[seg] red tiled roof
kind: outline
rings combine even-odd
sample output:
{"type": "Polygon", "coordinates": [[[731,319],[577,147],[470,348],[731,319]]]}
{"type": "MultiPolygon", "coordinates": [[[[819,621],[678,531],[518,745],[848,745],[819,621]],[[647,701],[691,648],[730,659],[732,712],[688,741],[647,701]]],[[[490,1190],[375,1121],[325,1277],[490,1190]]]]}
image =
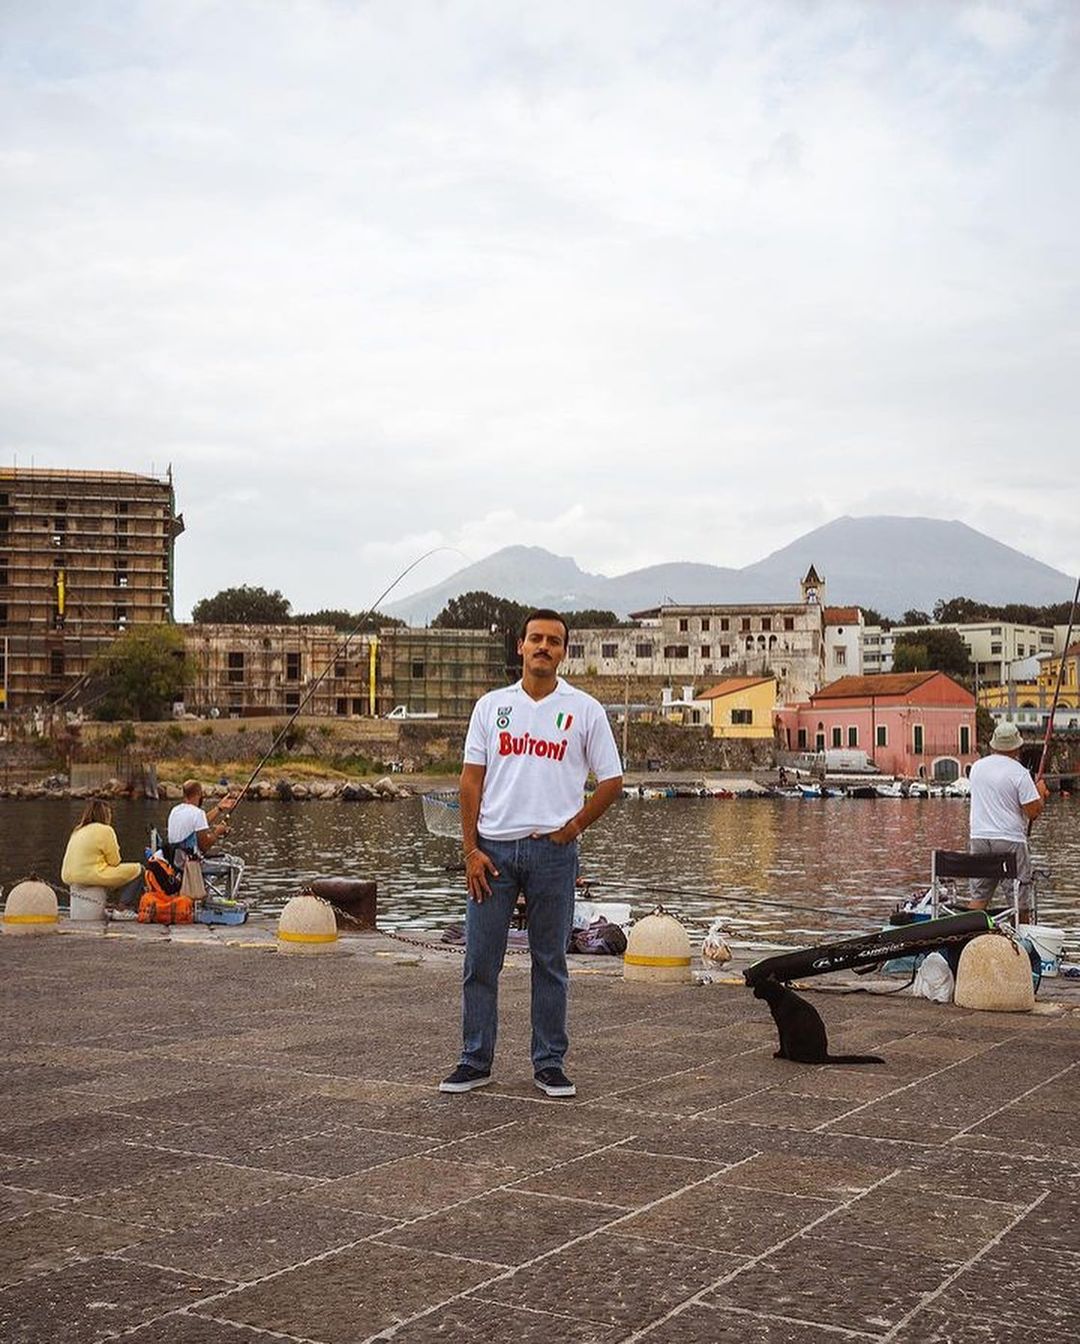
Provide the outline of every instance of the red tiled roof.
{"type": "Polygon", "coordinates": [[[699,694],[696,698],[701,699],[718,698],[739,692],[755,686],[767,683],[774,683],[775,677],[743,677],[741,678],[730,678],[699,694]]]}
{"type": "Polygon", "coordinates": [[[836,607],[826,606],[823,611],[824,621],[827,626],[848,625],[858,625],[861,610],[857,607],[836,607]]]}
{"type": "Polygon", "coordinates": [[[878,674],[867,676],[852,676],[844,677],[822,688],[810,698],[814,701],[831,698],[876,697],[892,696],[908,694],[940,674],[935,671],[922,672],[878,674]]]}

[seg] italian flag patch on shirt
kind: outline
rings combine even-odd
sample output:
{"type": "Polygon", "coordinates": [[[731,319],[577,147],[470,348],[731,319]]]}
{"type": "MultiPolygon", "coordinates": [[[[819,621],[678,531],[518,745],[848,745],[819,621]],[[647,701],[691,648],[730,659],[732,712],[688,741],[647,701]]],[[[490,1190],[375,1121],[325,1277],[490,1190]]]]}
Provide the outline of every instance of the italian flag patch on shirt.
{"type": "Polygon", "coordinates": [[[558,729],[565,731],[571,727],[573,720],[573,714],[561,712],[556,715],[556,725],[558,729]]]}

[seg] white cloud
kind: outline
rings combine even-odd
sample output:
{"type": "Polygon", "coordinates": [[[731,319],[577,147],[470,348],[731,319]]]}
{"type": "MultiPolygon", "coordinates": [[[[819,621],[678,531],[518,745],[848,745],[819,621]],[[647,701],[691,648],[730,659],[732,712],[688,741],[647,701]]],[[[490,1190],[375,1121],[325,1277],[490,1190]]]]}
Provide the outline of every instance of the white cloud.
{"type": "MultiPolygon", "coordinates": [[[[1065,570],[1080,569],[1074,459],[1077,327],[1077,24],[1068,4],[671,3],[473,3],[191,0],[66,5],[6,5],[0,73],[0,178],[8,205],[0,224],[0,381],[3,460],[144,470],[172,462],[189,529],[179,548],[180,608],[226,582],[260,582],[286,591],[297,607],[365,605],[415,554],[444,543],[476,558],[511,540],[545,546],[605,574],[671,558],[744,565],[841,512],[918,512],[959,517],[1065,570]]],[[[439,555],[414,576],[423,587],[460,563],[439,555]]]]}

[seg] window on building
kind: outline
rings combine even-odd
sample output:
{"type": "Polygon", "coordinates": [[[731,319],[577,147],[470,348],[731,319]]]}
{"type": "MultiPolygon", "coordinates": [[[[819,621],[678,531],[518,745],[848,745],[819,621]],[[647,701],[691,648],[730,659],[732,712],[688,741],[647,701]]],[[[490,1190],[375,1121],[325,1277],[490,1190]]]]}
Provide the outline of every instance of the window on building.
{"type": "Polygon", "coordinates": [[[232,683],[239,683],[244,681],[245,655],[243,651],[228,651],[227,656],[227,682],[232,683]]]}
{"type": "Polygon", "coordinates": [[[128,588],[128,577],[125,571],[117,569],[114,574],[115,586],[121,588],[128,588]]]}
{"type": "Polygon", "coordinates": [[[846,648],[843,646],[836,646],[834,649],[834,658],[836,666],[846,666],[846,648]]]}
{"type": "Polygon", "coordinates": [[[6,587],[9,583],[9,572],[6,565],[0,565],[0,587],[6,587]]]}
{"type": "Polygon", "coordinates": [[[113,616],[115,624],[122,627],[126,625],[128,617],[128,610],[126,606],[120,605],[116,605],[113,609],[113,616]]]}
{"type": "Polygon", "coordinates": [[[751,621],[749,617],[741,617],[740,628],[744,632],[751,630],[751,621]]]}
{"type": "Polygon", "coordinates": [[[752,636],[748,636],[745,641],[746,650],[752,652],[754,647],[754,641],[752,636]]]}
{"type": "Polygon", "coordinates": [[[831,745],[833,749],[841,748],[843,744],[843,739],[842,728],[834,725],[831,729],[831,745]]]}
{"type": "Polygon", "coordinates": [[[8,620],[8,605],[5,603],[0,603],[0,625],[7,624],[8,620]]]}
{"type": "Polygon", "coordinates": [[[797,749],[800,751],[805,751],[807,747],[807,731],[804,727],[797,730],[797,749]]]}
{"type": "Polygon", "coordinates": [[[772,620],[768,617],[764,617],[762,620],[762,629],[767,632],[771,630],[772,626],[772,620]]]}
{"type": "Polygon", "coordinates": [[[346,661],[342,659],[335,660],[334,675],[337,678],[345,678],[347,674],[347,666],[346,661]]]}
{"type": "Polygon", "coordinates": [[[362,697],[352,697],[352,713],[355,715],[362,715],[364,711],[364,703],[362,697]]]}
{"type": "Polygon", "coordinates": [[[67,531],[67,518],[63,516],[54,517],[53,527],[54,533],[63,533],[67,531]]]}
{"type": "Polygon", "coordinates": [[[847,732],[847,746],[850,748],[857,748],[859,744],[859,731],[857,726],[849,726],[847,732]]]}
{"type": "Polygon", "coordinates": [[[568,656],[572,659],[580,659],[584,657],[584,645],[581,643],[572,643],[568,645],[568,656]]]}
{"type": "Polygon", "coordinates": [[[996,642],[991,642],[990,649],[991,655],[1000,655],[1002,651],[1002,645],[1000,641],[996,642]]]}
{"type": "Polygon", "coordinates": [[[783,627],[785,631],[793,631],[795,627],[794,617],[788,616],[783,618],[783,627]]]}
{"type": "Polygon", "coordinates": [[[298,709],[300,704],[300,691],[289,691],[285,693],[285,707],[286,711],[292,711],[298,709]]]}
{"type": "Polygon", "coordinates": [[[607,659],[615,659],[618,655],[618,647],[617,643],[603,643],[601,646],[601,657],[607,659]]]}
{"type": "Polygon", "coordinates": [[[638,659],[652,659],[655,647],[650,643],[637,643],[635,647],[635,654],[638,659]]]}
{"type": "Polygon", "coordinates": [[[826,739],[823,731],[818,731],[815,736],[815,750],[818,754],[825,750],[825,743],[826,739]]]}
{"type": "Polygon", "coordinates": [[[127,514],[129,511],[129,503],[126,501],[116,501],[116,512],[119,514],[127,514]]]}
{"type": "Polygon", "coordinates": [[[298,652],[288,652],[286,655],[286,663],[285,672],[286,680],[293,681],[298,681],[301,677],[301,654],[298,652]]]}
{"type": "Polygon", "coordinates": [[[731,650],[730,645],[725,643],[720,645],[720,655],[721,659],[726,659],[730,658],[731,650]]]}
{"type": "Polygon", "coordinates": [[[339,716],[347,716],[348,712],[348,700],[344,697],[336,698],[336,714],[339,716]]]}
{"type": "Polygon", "coordinates": [[[727,632],[730,628],[730,623],[728,618],[720,618],[720,628],[721,632],[727,632]]]}
{"type": "Polygon", "coordinates": [[[731,721],[732,725],[751,725],[753,720],[753,711],[750,709],[733,709],[731,712],[731,721]]]}
{"type": "Polygon", "coordinates": [[[710,631],[710,618],[702,618],[701,623],[701,629],[702,633],[706,633],[710,631]]]}
{"type": "Polygon", "coordinates": [[[700,655],[702,659],[707,659],[711,658],[711,645],[702,645],[700,648],[700,655]]]}
{"type": "Polygon", "coordinates": [[[117,535],[115,539],[115,545],[118,550],[124,550],[128,549],[128,537],[124,535],[117,535]]]}
{"type": "Polygon", "coordinates": [[[877,725],[875,731],[875,743],[876,747],[881,748],[887,747],[888,743],[888,731],[886,725],[877,725]]]}
{"type": "Polygon", "coordinates": [[[129,529],[129,524],[127,518],[117,518],[114,522],[114,526],[116,534],[126,534],[129,529]]]}
{"type": "Polygon", "coordinates": [[[971,733],[970,726],[966,724],[959,725],[959,750],[961,755],[970,754],[971,746],[971,733]]]}
{"type": "Polygon", "coordinates": [[[5,533],[9,532],[10,520],[7,515],[0,515],[0,533],[5,533]]]}
{"type": "Polygon", "coordinates": [[[50,672],[52,676],[63,676],[65,671],[65,656],[63,650],[53,650],[50,654],[50,672]]]}
{"type": "Polygon", "coordinates": [[[1000,636],[1002,633],[1002,629],[1001,625],[996,627],[991,627],[989,632],[991,636],[1000,636]]]}
{"type": "Polygon", "coordinates": [[[664,657],[668,659],[687,659],[689,656],[689,646],[684,643],[679,645],[668,645],[664,647],[664,657]]]}
{"type": "Polygon", "coordinates": [[[917,724],[913,726],[913,754],[918,755],[922,754],[924,750],[924,725],[917,724]]]}
{"type": "Polygon", "coordinates": [[[687,618],[680,618],[678,624],[679,633],[688,632],[689,626],[689,622],[687,618]]]}
{"type": "Polygon", "coordinates": [[[412,679],[423,679],[425,675],[425,664],[423,660],[412,660],[410,674],[412,679]]]}

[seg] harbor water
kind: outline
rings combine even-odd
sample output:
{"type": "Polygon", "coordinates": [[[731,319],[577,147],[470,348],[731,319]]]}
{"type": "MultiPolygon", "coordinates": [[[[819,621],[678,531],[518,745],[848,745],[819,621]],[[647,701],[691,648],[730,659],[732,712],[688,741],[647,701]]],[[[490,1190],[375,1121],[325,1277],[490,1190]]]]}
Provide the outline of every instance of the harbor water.
{"type": "MultiPolygon", "coordinates": [[[[737,939],[784,946],[863,931],[882,923],[896,902],[928,882],[932,849],[966,849],[968,810],[965,801],[942,799],[770,799],[624,799],[584,838],[581,848],[581,875],[595,882],[594,898],[628,901],[639,911],[661,901],[684,919],[704,921],[723,914],[737,939]],[[754,898],[827,908],[834,913],[774,909],[752,903],[754,898]],[[655,886],[682,888],[685,894],[653,894],[655,886]]],[[[418,798],[390,803],[249,803],[237,812],[229,845],[247,864],[243,894],[260,908],[274,911],[313,877],[334,874],[378,881],[380,924],[389,929],[436,929],[462,919],[465,899],[458,844],[427,832],[418,798]]],[[[5,889],[32,872],[58,884],[65,841],[83,805],[75,801],[9,800],[0,805],[0,884],[5,889]]],[[[1052,873],[1039,884],[1040,921],[1066,927],[1070,949],[1080,949],[1080,798],[1054,798],[1038,822],[1031,838],[1037,867],[1052,873]]],[[[150,825],[164,826],[168,805],[120,800],[113,809],[124,859],[142,857],[150,825]]]]}

